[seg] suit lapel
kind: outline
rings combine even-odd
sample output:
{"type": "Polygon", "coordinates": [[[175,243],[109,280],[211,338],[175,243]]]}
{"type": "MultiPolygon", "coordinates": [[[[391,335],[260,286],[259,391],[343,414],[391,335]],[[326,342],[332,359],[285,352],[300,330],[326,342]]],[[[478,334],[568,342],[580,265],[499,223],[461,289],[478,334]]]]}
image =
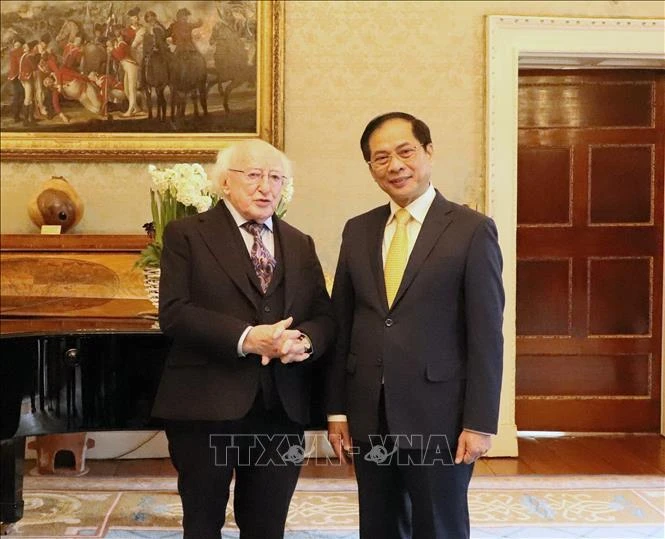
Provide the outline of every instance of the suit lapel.
{"type": "MultiPolygon", "coordinates": [[[[439,238],[450,224],[453,219],[453,206],[437,191],[434,199],[426,216],[406,267],[405,272],[393,303],[393,307],[398,303],[415,278],[423,264],[434,247],[439,238]]],[[[385,296],[385,283],[384,285],[384,298],[385,296]]]]}
{"type": "Polygon", "coordinates": [[[282,224],[279,218],[273,215],[273,223],[275,234],[275,244],[276,252],[281,252],[281,260],[278,260],[278,274],[273,278],[278,281],[283,275],[284,283],[284,318],[289,313],[293,304],[297,290],[297,281],[299,269],[302,265],[302,254],[299,249],[291,230],[282,224]]]}
{"type": "Polygon", "coordinates": [[[380,303],[384,311],[388,311],[382,253],[382,246],[385,230],[386,222],[390,214],[390,205],[383,206],[374,216],[372,220],[368,223],[367,234],[368,255],[370,256],[370,265],[374,280],[377,286],[377,292],[380,303]]]}
{"type": "Polygon", "coordinates": [[[224,203],[220,202],[214,209],[201,215],[201,221],[200,234],[217,261],[242,293],[256,306],[256,295],[252,290],[250,280],[254,277],[257,281],[256,286],[260,288],[242,237],[234,220],[224,203]]]}

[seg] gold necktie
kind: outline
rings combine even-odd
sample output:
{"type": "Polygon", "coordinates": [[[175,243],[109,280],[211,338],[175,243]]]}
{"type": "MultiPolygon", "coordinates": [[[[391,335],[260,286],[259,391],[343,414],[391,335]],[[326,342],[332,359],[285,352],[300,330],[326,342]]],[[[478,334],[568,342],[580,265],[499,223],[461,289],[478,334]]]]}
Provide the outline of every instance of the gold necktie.
{"type": "Polygon", "coordinates": [[[396,229],[387,254],[384,272],[388,305],[392,306],[404,273],[408,259],[408,251],[407,224],[411,217],[408,211],[402,208],[395,213],[396,225],[396,229]]]}

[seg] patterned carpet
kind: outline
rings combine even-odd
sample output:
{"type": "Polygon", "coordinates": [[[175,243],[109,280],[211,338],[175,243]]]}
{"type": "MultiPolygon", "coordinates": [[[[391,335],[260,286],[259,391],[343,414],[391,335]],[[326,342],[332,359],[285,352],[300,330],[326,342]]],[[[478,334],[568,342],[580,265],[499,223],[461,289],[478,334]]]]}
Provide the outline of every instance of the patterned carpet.
{"type": "MultiPolygon", "coordinates": [[[[544,538],[553,539],[574,537],[627,539],[665,536],[665,478],[653,476],[547,476],[493,477],[482,476],[473,478],[469,496],[473,538],[544,538]]],[[[116,538],[172,539],[181,538],[180,526],[182,511],[173,478],[133,478],[125,480],[117,478],[25,477],[25,516],[10,532],[9,536],[37,538],[116,538]]],[[[287,523],[287,539],[357,539],[358,516],[355,483],[350,480],[323,480],[301,479],[293,499],[287,523]]],[[[224,538],[238,538],[238,532],[229,509],[224,538]]]]}

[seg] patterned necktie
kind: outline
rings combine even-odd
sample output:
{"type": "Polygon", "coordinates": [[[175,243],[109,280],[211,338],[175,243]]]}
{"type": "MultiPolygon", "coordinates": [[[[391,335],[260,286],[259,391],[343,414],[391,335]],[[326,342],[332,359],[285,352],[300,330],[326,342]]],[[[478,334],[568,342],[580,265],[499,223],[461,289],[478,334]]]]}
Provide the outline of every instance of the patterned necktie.
{"type": "Polygon", "coordinates": [[[268,288],[276,265],[276,261],[263,242],[261,236],[262,230],[267,227],[263,224],[250,221],[243,224],[242,226],[253,235],[254,241],[251,250],[250,257],[260,283],[261,288],[264,294],[268,288]]]}
{"type": "Polygon", "coordinates": [[[406,210],[402,208],[395,213],[396,229],[389,248],[386,258],[384,273],[388,305],[391,306],[395,298],[407,264],[408,256],[408,249],[407,224],[411,217],[410,213],[406,210]]]}

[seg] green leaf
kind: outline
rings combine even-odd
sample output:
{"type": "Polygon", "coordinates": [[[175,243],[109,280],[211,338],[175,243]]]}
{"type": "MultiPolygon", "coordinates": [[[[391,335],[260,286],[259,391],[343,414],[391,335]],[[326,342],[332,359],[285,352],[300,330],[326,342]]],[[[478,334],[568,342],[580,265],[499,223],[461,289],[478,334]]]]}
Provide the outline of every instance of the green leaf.
{"type": "Polygon", "coordinates": [[[138,259],[135,263],[135,267],[143,268],[148,267],[159,267],[161,258],[162,248],[161,243],[153,242],[144,248],[141,252],[138,259]]]}

